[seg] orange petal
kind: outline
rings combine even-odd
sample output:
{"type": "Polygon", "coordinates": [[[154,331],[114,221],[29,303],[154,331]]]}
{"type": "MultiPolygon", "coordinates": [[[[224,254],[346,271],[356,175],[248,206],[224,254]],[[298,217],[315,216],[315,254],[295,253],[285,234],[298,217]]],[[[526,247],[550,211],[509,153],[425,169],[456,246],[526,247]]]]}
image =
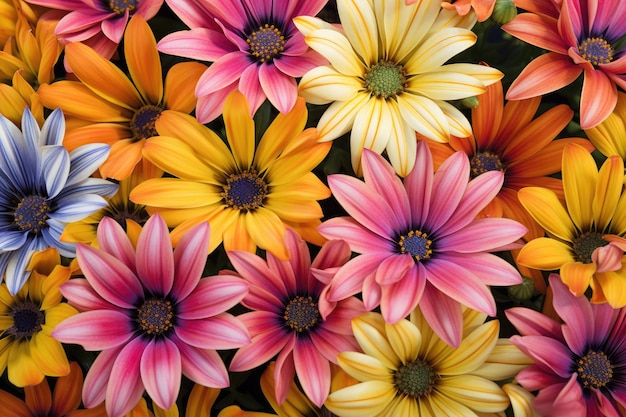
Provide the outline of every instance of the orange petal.
{"type": "Polygon", "coordinates": [[[156,48],[156,41],[151,29],[144,19],[140,14],[136,14],[129,20],[124,37],[124,54],[130,75],[141,95],[147,102],[156,105],[161,103],[163,96],[163,85],[161,65],[159,54],[156,48]]]}
{"type": "Polygon", "coordinates": [[[573,294],[577,296],[583,296],[590,284],[591,279],[596,271],[596,265],[592,263],[584,264],[580,262],[569,262],[562,266],[560,270],[561,279],[568,287],[573,294]]]}
{"type": "Polygon", "coordinates": [[[142,158],[142,151],[145,140],[141,140],[136,142],[132,139],[124,139],[116,142],[111,146],[111,150],[108,159],[100,166],[100,173],[103,178],[113,178],[119,180],[123,180],[129,177],[137,164],[142,158]]]}
{"type": "Polygon", "coordinates": [[[196,62],[182,62],[174,65],[166,74],[165,81],[163,103],[166,109],[170,109],[184,113],[190,113],[194,110],[197,100],[194,93],[197,82],[200,77],[208,67],[206,65],[196,62]]]}
{"type": "Polygon", "coordinates": [[[581,74],[582,69],[573,63],[568,56],[550,52],[539,56],[528,64],[511,85],[505,97],[509,100],[520,100],[543,95],[557,90],[572,83],[581,74]]]}

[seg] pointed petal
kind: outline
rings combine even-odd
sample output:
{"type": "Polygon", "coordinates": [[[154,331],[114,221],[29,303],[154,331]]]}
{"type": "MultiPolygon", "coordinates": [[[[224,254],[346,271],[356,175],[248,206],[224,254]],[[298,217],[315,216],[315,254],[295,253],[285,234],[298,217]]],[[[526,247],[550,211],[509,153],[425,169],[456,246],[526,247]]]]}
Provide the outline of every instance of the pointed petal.
{"type": "Polygon", "coordinates": [[[56,326],[52,333],[53,337],[65,343],[70,343],[79,344],[87,350],[94,351],[100,351],[117,347],[127,342],[132,337],[135,330],[130,318],[126,315],[118,311],[108,310],[96,310],[92,311],[87,311],[68,318],[56,326]]]}
{"type": "Polygon", "coordinates": [[[160,407],[164,409],[169,409],[177,399],[180,388],[182,372],[181,367],[181,356],[178,347],[171,341],[167,338],[162,338],[158,339],[154,339],[147,344],[141,356],[140,369],[141,379],[150,398],[160,407]]]}
{"type": "Polygon", "coordinates": [[[174,278],[174,260],[171,243],[167,226],[162,218],[156,213],[150,217],[144,226],[137,243],[136,254],[136,263],[138,275],[143,284],[152,295],[161,297],[167,295],[170,291],[172,287],[174,278]]]}

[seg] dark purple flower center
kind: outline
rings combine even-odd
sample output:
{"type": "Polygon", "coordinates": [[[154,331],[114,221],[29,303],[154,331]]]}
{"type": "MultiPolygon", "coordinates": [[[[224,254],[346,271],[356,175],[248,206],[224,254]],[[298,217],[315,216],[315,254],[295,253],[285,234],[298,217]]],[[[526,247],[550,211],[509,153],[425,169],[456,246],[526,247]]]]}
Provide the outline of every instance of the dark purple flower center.
{"type": "Polygon", "coordinates": [[[287,325],[288,326],[299,333],[312,330],[318,323],[320,319],[320,315],[317,302],[310,296],[296,296],[290,300],[285,307],[283,317],[287,325]]]}
{"type": "Polygon", "coordinates": [[[47,227],[48,212],[51,210],[46,198],[38,195],[25,196],[18,204],[14,213],[14,223],[18,226],[21,231],[31,232],[35,234],[40,232],[42,228],[47,227]]]}
{"type": "Polygon", "coordinates": [[[147,335],[160,335],[165,333],[173,328],[174,310],[171,301],[157,298],[150,298],[145,300],[141,307],[137,311],[137,319],[140,327],[147,335]]]}
{"type": "Polygon", "coordinates": [[[407,80],[406,71],[403,66],[391,61],[381,60],[365,71],[364,78],[364,87],[373,96],[385,99],[393,99],[405,90],[407,80]]]}
{"type": "Polygon", "coordinates": [[[608,63],[613,60],[614,50],[610,44],[604,39],[597,37],[591,37],[586,39],[581,43],[579,44],[578,49],[580,56],[595,66],[608,63]]]}
{"type": "Polygon", "coordinates": [[[110,9],[117,14],[124,14],[127,9],[131,13],[137,6],[139,0],[111,0],[107,3],[110,9]]]}
{"type": "Polygon", "coordinates": [[[595,232],[587,232],[580,235],[573,240],[573,249],[576,255],[578,261],[586,264],[593,263],[592,255],[595,249],[608,245],[610,243],[602,238],[602,234],[595,232]]]}
{"type": "Polygon", "coordinates": [[[440,378],[440,377],[429,363],[418,358],[414,361],[399,366],[394,373],[394,383],[398,392],[399,393],[414,398],[422,397],[430,394],[440,378]]]}
{"type": "Polygon", "coordinates": [[[427,234],[419,230],[413,230],[399,237],[398,243],[399,249],[401,253],[408,253],[415,258],[416,261],[419,261],[430,258],[432,251],[431,247],[432,243],[427,234]]]}
{"type": "Polygon", "coordinates": [[[130,125],[131,130],[133,133],[133,138],[136,140],[147,139],[158,135],[155,124],[164,109],[157,106],[149,105],[145,105],[135,112],[131,120],[130,125]]]}
{"type": "Polygon", "coordinates": [[[579,382],[583,388],[592,389],[596,389],[604,387],[611,382],[613,375],[613,365],[607,355],[603,351],[598,352],[591,350],[576,362],[578,377],[579,382]]]}
{"type": "Polygon", "coordinates": [[[285,38],[281,31],[272,24],[266,24],[250,34],[246,40],[249,46],[249,53],[257,59],[261,63],[270,61],[280,56],[280,54],[285,50],[285,38]]]}
{"type": "Polygon", "coordinates": [[[141,225],[145,223],[149,217],[144,205],[135,204],[129,201],[124,205],[109,205],[105,210],[105,216],[113,219],[126,230],[127,220],[131,220],[141,225]]]}
{"type": "Polygon", "coordinates": [[[42,325],[44,321],[45,317],[39,306],[35,305],[31,300],[25,300],[14,305],[8,315],[13,318],[13,325],[6,330],[7,334],[11,335],[18,339],[31,338],[33,335],[42,330],[42,325]]]}
{"type": "Polygon", "coordinates": [[[223,191],[221,195],[227,205],[233,209],[242,210],[253,210],[261,206],[268,192],[268,187],[265,181],[258,176],[255,169],[237,174],[232,174],[227,178],[226,183],[223,187],[223,191]]]}
{"type": "Polygon", "coordinates": [[[504,172],[504,167],[502,162],[498,155],[494,153],[489,151],[476,153],[471,159],[470,164],[470,175],[472,179],[486,172],[491,171],[497,171],[504,172]]]}

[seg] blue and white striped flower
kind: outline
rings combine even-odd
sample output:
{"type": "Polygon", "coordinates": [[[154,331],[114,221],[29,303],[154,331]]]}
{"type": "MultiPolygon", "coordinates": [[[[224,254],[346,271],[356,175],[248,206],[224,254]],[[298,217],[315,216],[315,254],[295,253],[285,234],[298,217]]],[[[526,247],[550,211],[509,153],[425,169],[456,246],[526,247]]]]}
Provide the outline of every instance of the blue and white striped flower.
{"type": "Polygon", "coordinates": [[[80,220],[107,205],[104,196],[112,196],[117,190],[117,185],[104,179],[89,177],[108,157],[110,146],[103,144],[92,144],[79,147],[71,152],[67,151],[62,143],[65,133],[65,120],[61,109],[54,110],[40,129],[30,110],[25,108],[20,129],[0,114],[0,274],[4,274],[7,286],[11,294],[16,295],[30,275],[27,269],[33,252],[53,247],[66,257],[75,257],[75,244],[60,241],[61,232],[68,223],[80,220]]]}

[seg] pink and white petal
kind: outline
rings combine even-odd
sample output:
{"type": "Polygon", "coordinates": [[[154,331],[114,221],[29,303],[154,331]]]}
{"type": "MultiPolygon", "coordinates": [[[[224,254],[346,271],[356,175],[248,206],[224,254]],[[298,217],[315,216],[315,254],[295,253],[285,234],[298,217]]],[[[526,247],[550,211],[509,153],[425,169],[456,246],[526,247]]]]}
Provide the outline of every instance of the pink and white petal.
{"type": "MultiPolygon", "coordinates": [[[[336,334],[336,333],[326,330],[325,325],[324,327],[316,329],[316,331],[311,333],[310,336],[313,344],[318,351],[328,362],[337,363],[337,356],[340,352],[351,351],[359,351],[359,347],[350,331],[349,335],[336,334]]],[[[346,327],[350,328],[349,321],[346,327]]]]}
{"type": "Polygon", "coordinates": [[[277,357],[274,370],[275,392],[275,396],[279,404],[282,404],[286,399],[295,377],[295,368],[293,356],[293,350],[296,342],[294,338],[289,339],[287,344],[277,357]]]}
{"type": "Polygon", "coordinates": [[[375,279],[377,283],[384,286],[394,284],[405,279],[406,275],[417,265],[414,259],[409,253],[399,253],[397,254],[392,254],[381,262],[375,273],[375,279]]]}
{"type": "Polygon", "coordinates": [[[585,130],[596,126],[606,119],[613,111],[617,103],[617,88],[614,82],[603,72],[599,70],[584,70],[584,78],[580,102],[580,127],[585,130]]]}
{"type": "Polygon", "coordinates": [[[520,238],[527,232],[527,228],[519,222],[509,219],[499,218],[478,218],[465,227],[455,232],[437,239],[437,249],[442,252],[453,251],[464,253],[472,253],[486,251],[492,251],[516,241],[520,238]]]}
{"type": "Polygon", "coordinates": [[[184,300],[195,290],[199,283],[205,267],[209,244],[210,230],[209,222],[203,222],[186,233],[179,241],[173,253],[174,259],[174,281],[171,293],[176,300],[184,300]]]}
{"type": "Polygon", "coordinates": [[[575,81],[582,72],[582,68],[573,63],[568,56],[552,52],[541,55],[529,63],[514,81],[508,90],[506,96],[506,100],[521,100],[543,95],[557,90],[575,81]]]}
{"type": "Polygon", "coordinates": [[[254,65],[249,65],[242,73],[238,83],[238,89],[247,99],[250,110],[249,116],[252,117],[256,111],[266,99],[266,95],[260,83],[259,76],[259,71],[258,67],[254,65]]]}
{"type": "Polygon", "coordinates": [[[328,239],[341,239],[348,242],[350,249],[355,252],[363,254],[372,252],[389,253],[394,251],[397,245],[389,240],[382,237],[366,228],[352,218],[344,216],[332,218],[323,222],[317,229],[322,235],[328,239]]]}
{"type": "Polygon", "coordinates": [[[445,224],[456,210],[466,190],[469,181],[470,163],[465,153],[459,151],[447,158],[441,165],[433,177],[433,181],[430,205],[428,218],[425,223],[430,233],[439,232],[441,228],[445,234],[445,224]]]}
{"type": "Polygon", "coordinates": [[[424,292],[419,305],[422,313],[427,322],[434,332],[446,343],[451,346],[457,348],[460,344],[462,339],[463,319],[461,304],[441,292],[431,284],[426,282],[424,292]]]}
{"type": "Polygon", "coordinates": [[[521,307],[514,307],[506,310],[505,314],[507,318],[515,327],[520,334],[524,336],[532,335],[537,336],[546,336],[565,343],[561,331],[561,324],[543,314],[536,311],[521,307]]]}
{"type": "MultiPolygon", "coordinates": [[[[279,59],[274,60],[274,64],[278,70],[287,75],[294,78],[300,78],[309,71],[322,66],[328,65],[328,61],[317,52],[310,49],[301,54],[293,48],[288,49],[290,50],[285,50],[279,59]]],[[[308,46],[303,42],[304,47],[308,49],[308,46]]],[[[288,41],[288,43],[293,42],[293,38],[288,41]]]]}
{"type": "Polygon", "coordinates": [[[244,251],[233,250],[228,252],[228,256],[235,269],[245,280],[249,282],[251,286],[257,286],[263,288],[279,299],[287,295],[287,290],[285,283],[281,277],[277,275],[275,271],[271,270],[263,259],[251,253],[244,251]]]}
{"type": "Polygon", "coordinates": [[[330,240],[324,244],[311,264],[310,269],[324,270],[326,269],[339,267],[345,264],[351,257],[351,250],[349,245],[344,239],[333,239],[335,240],[330,240]]]}
{"type": "Polygon", "coordinates": [[[116,358],[124,346],[119,347],[102,351],[96,358],[89,369],[84,381],[82,391],[82,398],[84,406],[88,408],[92,408],[103,402],[106,396],[106,391],[112,369],[116,358]]]}
{"type": "Polygon", "coordinates": [[[118,43],[121,41],[125,31],[127,22],[128,22],[128,17],[124,18],[116,18],[103,20],[101,25],[102,31],[107,38],[114,42],[118,43]]]}
{"type": "Polygon", "coordinates": [[[305,394],[316,406],[321,407],[326,399],[330,391],[331,374],[329,362],[321,355],[313,344],[309,338],[303,338],[298,340],[293,350],[294,365],[297,376],[305,394]]]}
{"type": "Polygon", "coordinates": [[[69,317],[55,327],[52,333],[54,338],[64,343],[80,344],[84,348],[89,351],[100,351],[117,347],[127,342],[133,335],[136,330],[128,316],[120,311],[108,310],[96,310],[92,311],[88,311],[69,317]]]}
{"type": "Polygon", "coordinates": [[[191,28],[199,28],[206,27],[206,25],[212,23],[214,17],[210,12],[205,3],[200,3],[190,2],[186,0],[168,0],[167,4],[174,12],[185,24],[191,28]]]}
{"type": "Polygon", "coordinates": [[[423,225],[428,216],[430,205],[434,169],[432,156],[426,141],[418,141],[417,148],[416,159],[414,167],[409,174],[404,180],[404,184],[409,200],[412,216],[411,223],[419,226],[423,225]]]}
{"type": "Polygon", "coordinates": [[[511,343],[518,347],[525,354],[535,361],[535,364],[547,372],[553,373],[563,378],[568,378],[572,371],[573,354],[564,344],[557,340],[544,336],[521,336],[515,335],[510,338],[511,343]]]}
{"type": "Polygon", "coordinates": [[[145,339],[139,337],[134,339],[120,351],[113,365],[106,391],[105,406],[107,413],[110,417],[121,417],[133,409],[140,399],[144,391],[144,385],[141,379],[140,372],[140,364],[142,355],[149,341],[145,339]]]}
{"type": "Polygon", "coordinates": [[[181,354],[182,374],[191,380],[201,385],[214,388],[225,388],[230,386],[228,372],[222,359],[217,351],[208,349],[199,349],[184,343],[174,335],[171,339],[177,346],[181,354]]]}
{"type": "Polygon", "coordinates": [[[157,212],[148,219],[144,226],[137,242],[136,255],[136,263],[138,276],[148,291],[153,295],[160,297],[168,295],[172,287],[174,279],[174,260],[171,242],[167,225],[161,216],[157,212]]]}
{"type": "Polygon", "coordinates": [[[203,349],[225,350],[238,348],[249,343],[251,340],[247,329],[241,321],[230,314],[226,313],[218,314],[220,315],[198,320],[187,320],[178,318],[176,328],[176,333],[181,341],[198,348],[203,349]]]}
{"type": "Polygon", "coordinates": [[[589,417],[588,411],[585,405],[584,395],[577,377],[577,373],[573,372],[567,384],[552,385],[540,391],[533,401],[533,406],[540,415],[548,415],[553,411],[558,410],[559,415],[566,415],[569,417],[589,417]]]}
{"type": "Polygon", "coordinates": [[[362,293],[361,295],[364,303],[364,305],[367,311],[372,311],[380,305],[382,294],[381,286],[376,282],[375,277],[375,272],[373,271],[366,275],[363,280],[362,293]]]}
{"type": "Polygon", "coordinates": [[[243,313],[237,316],[237,317],[244,325],[248,330],[250,335],[254,337],[258,334],[270,331],[280,331],[284,323],[284,320],[281,314],[265,311],[250,311],[252,312],[243,313]]]}
{"type": "Polygon", "coordinates": [[[290,257],[286,260],[282,260],[271,253],[266,253],[266,260],[270,270],[275,271],[278,276],[282,279],[286,289],[286,294],[295,294],[301,291],[307,292],[310,286],[308,282],[309,278],[310,256],[307,244],[294,230],[287,228],[284,237],[285,246],[290,253],[290,257]]]}
{"type": "Polygon", "coordinates": [[[224,35],[218,31],[205,28],[192,28],[191,30],[181,31],[168,34],[158,42],[157,49],[163,53],[190,58],[195,60],[212,62],[229,53],[239,51],[234,44],[225,41],[224,35]]]}
{"type": "Polygon", "coordinates": [[[237,88],[237,83],[233,83],[226,87],[204,96],[198,97],[196,108],[196,118],[201,123],[207,123],[215,119],[221,114],[226,97],[237,88]]]}
{"type": "Polygon", "coordinates": [[[96,293],[86,279],[80,278],[75,278],[63,283],[60,287],[61,294],[70,302],[70,304],[80,311],[93,310],[116,310],[119,308],[105,300],[96,293]]]}
{"type": "Polygon", "coordinates": [[[198,81],[195,92],[196,97],[204,96],[225,88],[237,81],[244,70],[250,65],[254,65],[250,60],[247,54],[238,51],[228,53],[217,60],[204,72],[198,81]]]}
{"type": "Polygon", "coordinates": [[[132,271],[136,271],[135,256],[135,250],[126,233],[119,223],[108,216],[103,217],[98,226],[97,239],[99,248],[112,255],[117,259],[121,261],[132,271]]]}
{"type": "Polygon", "coordinates": [[[177,399],[180,388],[182,372],[181,355],[179,350],[175,343],[166,338],[158,338],[150,341],[145,348],[141,357],[140,366],[141,379],[149,396],[159,407],[165,410],[169,409],[177,399]]]}
{"type": "Polygon", "coordinates": [[[217,315],[231,308],[241,301],[248,294],[248,286],[246,282],[238,277],[218,275],[201,279],[197,286],[194,288],[192,293],[177,305],[177,317],[188,320],[205,318],[217,315]]]}
{"type": "Polygon", "coordinates": [[[259,69],[259,82],[265,94],[272,105],[282,113],[287,113],[292,110],[298,96],[298,89],[296,81],[293,77],[288,76],[280,71],[273,65],[268,64],[266,65],[261,65],[259,69]]]}
{"type": "Polygon", "coordinates": [[[508,23],[502,26],[502,30],[528,43],[544,49],[562,54],[566,54],[569,45],[565,43],[558,30],[556,18],[541,14],[527,13],[522,13],[508,23]]]}
{"type": "Polygon", "coordinates": [[[331,285],[328,295],[328,300],[331,302],[339,301],[362,291],[364,278],[370,274],[374,280],[374,273],[378,267],[387,257],[392,255],[388,253],[373,253],[365,255],[357,256],[349,261],[338,271],[330,285],[331,285]]]}
{"type": "Polygon", "coordinates": [[[269,329],[268,331],[253,335],[252,340],[249,344],[242,347],[237,351],[233,357],[229,367],[229,371],[238,372],[248,370],[256,367],[271,360],[276,355],[280,352],[285,350],[289,345],[295,339],[295,335],[280,329],[269,329]]]}
{"type": "Polygon", "coordinates": [[[445,254],[446,259],[456,264],[461,265],[471,271],[486,285],[493,285],[506,286],[519,284],[521,281],[520,272],[508,262],[502,258],[492,254],[480,252],[468,254],[450,252],[445,254]]]}
{"type": "Polygon", "coordinates": [[[382,285],[381,292],[380,306],[382,314],[386,322],[392,324],[398,322],[410,314],[422,300],[426,283],[425,268],[421,263],[417,263],[414,267],[407,271],[403,279],[390,285],[382,285]]]}

